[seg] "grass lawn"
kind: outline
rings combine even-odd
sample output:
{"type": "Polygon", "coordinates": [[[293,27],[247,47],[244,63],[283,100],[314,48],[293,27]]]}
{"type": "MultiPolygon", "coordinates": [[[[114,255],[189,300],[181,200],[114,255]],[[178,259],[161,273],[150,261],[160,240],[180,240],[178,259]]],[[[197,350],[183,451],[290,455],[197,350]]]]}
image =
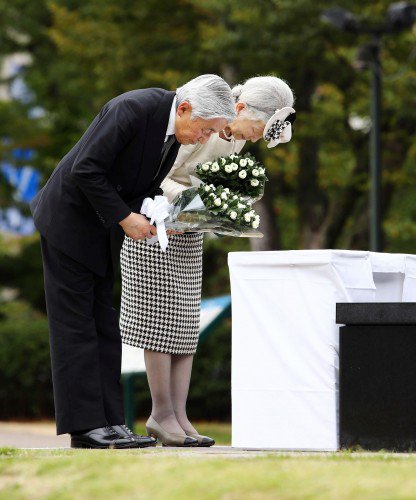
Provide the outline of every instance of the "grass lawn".
{"type": "Polygon", "coordinates": [[[9,448],[0,449],[0,499],[131,499],[267,499],[412,499],[416,498],[416,456],[407,455],[348,453],[305,455],[299,454],[271,453],[264,456],[245,457],[241,455],[237,457],[212,456],[196,450],[170,450],[159,448],[140,450],[20,450],[9,448]]]}

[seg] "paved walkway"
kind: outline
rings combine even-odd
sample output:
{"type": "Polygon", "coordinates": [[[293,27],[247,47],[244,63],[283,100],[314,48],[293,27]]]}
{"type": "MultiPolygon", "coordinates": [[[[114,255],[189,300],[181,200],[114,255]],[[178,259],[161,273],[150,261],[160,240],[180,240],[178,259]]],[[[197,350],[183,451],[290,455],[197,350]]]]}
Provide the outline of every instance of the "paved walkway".
{"type": "Polygon", "coordinates": [[[69,435],[56,436],[55,425],[49,422],[41,423],[30,423],[0,422],[0,447],[5,446],[9,446],[21,448],[58,448],[70,446],[70,439],[69,435]]]}

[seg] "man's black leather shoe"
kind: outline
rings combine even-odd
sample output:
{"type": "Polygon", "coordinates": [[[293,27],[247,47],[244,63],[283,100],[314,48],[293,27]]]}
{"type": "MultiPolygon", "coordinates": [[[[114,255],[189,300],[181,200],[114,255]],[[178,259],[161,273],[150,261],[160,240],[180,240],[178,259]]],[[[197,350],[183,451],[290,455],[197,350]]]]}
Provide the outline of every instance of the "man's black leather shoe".
{"type": "Polygon", "coordinates": [[[156,446],[157,441],[155,438],[148,436],[143,436],[133,433],[127,426],[123,424],[124,425],[113,425],[111,426],[120,436],[133,438],[137,442],[138,446],[142,448],[147,447],[156,446]]]}
{"type": "Polygon", "coordinates": [[[71,448],[89,448],[106,449],[110,448],[119,449],[137,448],[139,447],[136,441],[131,437],[122,436],[115,431],[111,426],[104,427],[93,429],[79,434],[77,433],[71,434],[71,448]]]}

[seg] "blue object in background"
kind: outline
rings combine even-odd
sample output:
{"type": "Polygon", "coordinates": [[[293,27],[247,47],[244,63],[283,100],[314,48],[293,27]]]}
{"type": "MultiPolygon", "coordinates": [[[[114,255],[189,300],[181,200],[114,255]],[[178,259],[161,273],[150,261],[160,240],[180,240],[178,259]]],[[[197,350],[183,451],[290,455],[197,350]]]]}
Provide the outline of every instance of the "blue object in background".
{"type": "MultiPolygon", "coordinates": [[[[3,175],[9,184],[14,188],[13,197],[16,202],[25,203],[29,203],[34,197],[39,189],[40,179],[40,174],[29,165],[35,154],[33,150],[26,148],[15,148],[12,152],[11,158],[5,159],[0,157],[0,175],[3,175]]],[[[8,58],[9,65],[6,76],[10,81],[8,87],[9,99],[13,99],[28,104],[33,100],[32,94],[25,83],[22,69],[32,61],[29,56],[25,57],[21,54],[8,58]]],[[[13,206],[4,209],[0,209],[0,232],[4,232],[24,235],[33,233],[35,229],[32,218],[23,215],[18,208],[13,206]]],[[[29,112],[29,117],[35,118],[43,115],[44,111],[39,107],[34,107],[29,112]]],[[[4,137],[0,139],[4,145],[10,144],[10,138],[4,137]]]]}
{"type": "MultiPolygon", "coordinates": [[[[0,162],[0,171],[7,181],[14,189],[13,197],[16,201],[28,203],[32,200],[38,191],[41,177],[38,171],[29,166],[17,167],[8,161],[0,162]]],[[[13,207],[0,210],[0,231],[25,235],[33,233],[35,229],[31,217],[23,216],[17,208],[13,207]]],[[[33,150],[27,149],[14,149],[12,152],[13,159],[18,163],[30,162],[34,155],[33,150]]]]}
{"type": "Polygon", "coordinates": [[[39,189],[40,175],[36,170],[29,166],[19,167],[15,167],[9,163],[3,162],[0,167],[1,171],[9,184],[15,188],[13,196],[15,200],[29,203],[34,197],[39,189]]]}

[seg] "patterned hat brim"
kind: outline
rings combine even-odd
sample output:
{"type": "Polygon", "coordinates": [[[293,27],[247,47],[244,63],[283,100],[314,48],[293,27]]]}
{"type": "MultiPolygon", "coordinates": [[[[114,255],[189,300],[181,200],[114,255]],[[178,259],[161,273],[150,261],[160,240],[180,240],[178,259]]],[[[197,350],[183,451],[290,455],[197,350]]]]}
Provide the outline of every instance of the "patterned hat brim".
{"type": "Polygon", "coordinates": [[[289,107],[284,107],[283,109],[277,110],[271,118],[267,121],[263,134],[263,138],[268,142],[267,147],[272,148],[281,143],[285,143],[290,141],[292,136],[292,127],[290,123],[283,129],[278,138],[267,141],[266,138],[267,134],[273,125],[278,121],[284,122],[289,115],[296,112],[293,108],[289,107]]]}

